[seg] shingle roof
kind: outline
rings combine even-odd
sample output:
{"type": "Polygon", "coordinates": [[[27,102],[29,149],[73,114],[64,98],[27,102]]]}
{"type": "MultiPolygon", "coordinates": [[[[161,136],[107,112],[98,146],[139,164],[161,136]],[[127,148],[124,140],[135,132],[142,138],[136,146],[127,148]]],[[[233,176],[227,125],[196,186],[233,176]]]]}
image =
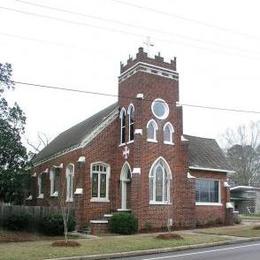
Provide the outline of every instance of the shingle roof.
{"type": "Polygon", "coordinates": [[[217,143],[215,139],[212,139],[186,135],[183,136],[189,141],[188,152],[189,167],[203,168],[207,169],[208,168],[213,169],[226,170],[231,171],[232,169],[228,163],[223,152],[217,143]]]}
{"type": "MultiPolygon", "coordinates": [[[[63,132],[47,145],[43,150],[39,152],[33,160],[33,164],[38,164],[64,152],[71,150],[80,146],[85,138],[90,135],[107,119],[118,110],[118,103],[114,103],[96,114],[63,132]]],[[[189,166],[194,167],[207,168],[211,168],[223,170],[231,170],[221,149],[217,143],[214,139],[203,138],[189,135],[184,135],[184,138],[189,141],[188,154],[189,166]]]]}
{"type": "Polygon", "coordinates": [[[84,138],[93,132],[113,111],[117,109],[118,105],[116,102],[108,107],[90,117],[83,121],[77,124],[65,131],[60,134],[52,141],[42,150],[37,154],[33,161],[34,165],[53,156],[59,153],[75,148],[80,145],[84,138]]]}

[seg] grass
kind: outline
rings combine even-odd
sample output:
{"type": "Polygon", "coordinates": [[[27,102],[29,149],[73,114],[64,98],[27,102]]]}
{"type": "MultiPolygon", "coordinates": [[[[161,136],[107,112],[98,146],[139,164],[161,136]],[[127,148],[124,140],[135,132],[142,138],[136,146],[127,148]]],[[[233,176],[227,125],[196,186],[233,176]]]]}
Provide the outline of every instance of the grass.
{"type": "Polygon", "coordinates": [[[241,214],[240,216],[242,219],[243,221],[243,219],[246,220],[259,220],[260,222],[260,214],[245,215],[241,214]]]}
{"type": "Polygon", "coordinates": [[[220,235],[224,235],[242,237],[250,237],[248,238],[256,237],[260,237],[260,230],[253,229],[254,226],[250,225],[238,225],[230,227],[213,228],[209,228],[202,231],[199,233],[209,234],[220,235]]]}
{"type": "Polygon", "coordinates": [[[17,259],[22,260],[28,260],[26,259],[34,260],[58,257],[84,255],[108,253],[122,252],[138,250],[173,247],[221,241],[226,240],[225,238],[210,235],[200,234],[182,234],[184,240],[161,240],[154,237],[157,235],[147,234],[140,234],[142,235],[122,236],[107,236],[97,239],[84,239],[78,240],[82,246],[74,248],[52,247],[51,245],[51,241],[39,241],[15,243],[4,243],[0,244],[0,260],[13,260],[17,259]]]}

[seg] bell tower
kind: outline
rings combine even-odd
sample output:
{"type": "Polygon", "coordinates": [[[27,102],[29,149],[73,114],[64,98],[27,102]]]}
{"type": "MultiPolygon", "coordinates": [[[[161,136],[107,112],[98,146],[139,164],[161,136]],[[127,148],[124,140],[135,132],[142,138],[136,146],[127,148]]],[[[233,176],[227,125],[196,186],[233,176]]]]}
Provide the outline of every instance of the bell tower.
{"type": "Polygon", "coordinates": [[[118,147],[120,152],[119,165],[123,165],[127,162],[131,171],[131,182],[129,195],[131,208],[132,212],[138,217],[141,229],[149,219],[153,219],[155,224],[159,227],[168,223],[179,224],[183,222],[188,225],[192,224],[187,219],[194,214],[193,195],[191,192],[184,193],[185,190],[189,191],[192,189],[187,179],[188,166],[187,159],[187,144],[182,140],[183,128],[183,121],[182,108],[179,104],[179,76],[176,70],[176,58],[167,63],[160,54],[150,58],[141,46],[135,58],[129,58],[125,64],[121,64],[118,90],[119,98],[120,120],[121,134],[127,137],[121,138],[118,147]],[[155,178],[160,178],[161,174],[166,174],[162,179],[161,184],[155,184],[155,178]],[[133,139],[129,138],[133,135],[133,139]],[[178,196],[182,193],[182,197],[178,196]]]}

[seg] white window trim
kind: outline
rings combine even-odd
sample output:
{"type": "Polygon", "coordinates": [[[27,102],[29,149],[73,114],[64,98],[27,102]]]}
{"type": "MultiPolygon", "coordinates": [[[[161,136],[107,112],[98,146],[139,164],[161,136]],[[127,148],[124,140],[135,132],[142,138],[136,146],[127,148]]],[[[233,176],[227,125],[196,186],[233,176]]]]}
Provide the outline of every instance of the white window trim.
{"type": "Polygon", "coordinates": [[[74,186],[74,179],[75,167],[73,163],[69,163],[66,167],[66,202],[73,202],[74,186]],[[72,176],[72,191],[71,193],[72,197],[69,197],[70,192],[69,190],[70,186],[68,185],[69,180],[69,176],[72,176]],[[73,170],[72,173],[68,171],[69,166],[72,166],[73,170]]]}
{"type": "Polygon", "coordinates": [[[160,98],[158,98],[156,99],[152,102],[151,107],[152,112],[155,117],[161,120],[166,119],[169,115],[169,107],[167,103],[165,102],[166,101],[160,98]],[[154,110],[154,105],[156,102],[160,102],[164,104],[165,108],[165,112],[166,111],[164,115],[160,117],[161,116],[157,116],[154,110]]]}
{"type": "Polygon", "coordinates": [[[101,202],[108,203],[111,201],[108,199],[104,198],[100,198],[92,197],[90,200],[90,202],[101,202]]]}
{"type": "Polygon", "coordinates": [[[153,137],[155,138],[151,139],[153,138],[148,138],[147,136],[147,141],[149,142],[158,143],[157,138],[158,125],[157,124],[155,120],[153,119],[152,119],[148,121],[146,128],[147,128],[147,133],[148,131],[149,125],[152,124],[153,126],[153,131],[154,129],[153,133],[153,137]]]}
{"type": "Polygon", "coordinates": [[[147,139],[147,142],[156,143],[158,143],[158,141],[153,139],[147,139]]]}
{"type": "MultiPolygon", "coordinates": [[[[150,169],[149,176],[149,184],[150,186],[150,178],[153,178],[153,196],[152,200],[149,200],[149,204],[152,205],[171,205],[171,195],[170,195],[172,175],[171,170],[168,163],[167,162],[164,158],[160,156],[159,158],[155,160],[150,169]],[[163,197],[163,201],[156,201],[155,198],[156,180],[156,176],[152,176],[154,171],[155,167],[163,167],[160,165],[156,166],[157,163],[162,160],[165,167],[164,169],[166,172],[166,176],[167,180],[168,178],[167,187],[164,185],[165,182],[164,179],[163,180],[163,190],[162,193],[163,197]],[[167,198],[166,199],[164,198],[165,192],[165,187],[167,190],[167,195],[166,193],[167,198]]],[[[149,186],[149,191],[150,191],[150,187],[149,186]]],[[[164,177],[162,177],[165,178],[165,175],[164,177]]],[[[150,193],[149,196],[150,198],[150,193]]]]}
{"type": "Polygon", "coordinates": [[[38,185],[38,197],[36,198],[41,199],[45,198],[44,197],[44,193],[42,191],[42,181],[41,177],[42,179],[42,174],[44,174],[44,172],[43,172],[39,174],[37,179],[38,185]]]}
{"type": "Polygon", "coordinates": [[[164,136],[164,132],[167,126],[171,127],[170,128],[170,141],[165,141],[164,139],[164,144],[174,145],[173,138],[174,133],[174,129],[173,125],[169,122],[168,122],[164,125],[163,130],[163,138],[164,136]]]}
{"type": "MultiPolygon", "coordinates": [[[[123,106],[120,112],[119,119],[120,117],[120,146],[123,145],[125,145],[126,144],[126,140],[125,141],[125,142],[122,142],[123,137],[122,132],[123,134],[122,128],[123,130],[123,116],[127,117],[126,116],[126,111],[124,107],[123,106]]],[[[126,125],[124,127],[126,130],[126,125]]],[[[126,136],[125,138],[126,139],[126,136]]]]}
{"type": "MultiPolygon", "coordinates": [[[[134,138],[133,140],[130,140],[130,133],[131,125],[134,125],[134,122],[131,123],[131,110],[134,115],[135,109],[135,108],[133,104],[131,103],[128,107],[127,111],[128,117],[128,142],[127,142],[128,144],[134,142],[134,138]]],[[[133,135],[134,137],[134,132],[133,135]]]]}
{"type": "Polygon", "coordinates": [[[37,198],[39,199],[43,199],[44,198],[44,194],[42,193],[40,194],[39,194],[37,198]]]}
{"type": "Polygon", "coordinates": [[[175,145],[175,143],[167,141],[165,141],[162,143],[169,145],[175,145]]]}
{"type": "Polygon", "coordinates": [[[221,203],[217,203],[203,202],[196,202],[195,205],[198,206],[223,206],[223,204],[221,203]]]}
{"type": "MultiPolygon", "coordinates": [[[[195,205],[198,206],[223,206],[223,203],[221,201],[221,180],[213,178],[198,178],[195,180],[197,180],[218,181],[218,202],[197,202],[196,200],[195,205]]],[[[195,191],[196,193],[196,190],[195,191]]]]}
{"type": "Polygon", "coordinates": [[[172,203],[167,201],[163,202],[161,202],[150,200],[149,203],[151,205],[172,205],[172,203]]]}
{"type": "Polygon", "coordinates": [[[50,196],[53,197],[58,197],[58,191],[54,191],[54,183],[55,179],[56,175],[55,177],[55,173],[54,171],[55,167],[52,167],[50,171],[50,177],[49,175],[50,181],[50,196]]]}
{"type": "Polygon", "coordinates": [[[91,197],[90,202],[110,202],[109,197],[109,189],[110,173],[110,169],[111,171],[110,165],[101,161],[99,161],[90,164],[90,168],[91,186],[91,197]],[[92,174],[93,174],[92,170],[92,166],[96,164],[100,164],[106,167],[107,167],[106,176],[106,196],[105,198],[101,198],[100,195],[100,175],[98,178],[98,197],[92,197],[92,174]]]}

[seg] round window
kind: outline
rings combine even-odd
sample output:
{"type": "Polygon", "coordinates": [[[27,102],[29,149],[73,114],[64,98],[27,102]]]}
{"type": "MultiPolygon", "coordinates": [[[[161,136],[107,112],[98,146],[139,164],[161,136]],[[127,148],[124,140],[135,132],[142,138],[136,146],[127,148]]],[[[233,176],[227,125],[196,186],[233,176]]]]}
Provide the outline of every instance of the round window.
{"type": "Polygon", "coordinates": [[[169,112],[169,108],[167,104],[164,100],[160,99],[155,99],[152,104],[152,111],[155,116],[159,119],[166,119],[168,116],[169,112]]]}

